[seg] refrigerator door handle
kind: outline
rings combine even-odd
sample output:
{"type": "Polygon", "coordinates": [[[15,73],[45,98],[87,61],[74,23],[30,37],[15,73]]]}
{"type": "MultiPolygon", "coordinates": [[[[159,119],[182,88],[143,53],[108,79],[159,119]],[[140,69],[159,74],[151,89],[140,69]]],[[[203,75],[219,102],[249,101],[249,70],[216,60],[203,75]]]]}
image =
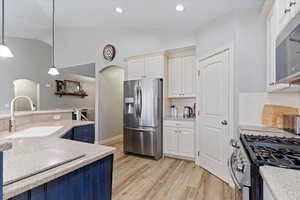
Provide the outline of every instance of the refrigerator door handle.
{"type": "Polygon", "coordinates": [[[137,86],[136,91],[136,99],[135,104],[136,112],[136,116],[139,117],[139,90],[137,86]]]}
{"type": "Polygon", "coordinates": [[[139,86],[140,90],[139,88],[140,92],[140,101],[139,105],[140,113],[140,118],[142,114],[143,103],[143,99],[142,94],[143,96],[142,92],[142,88],[140,87],[139,86]]]}
{"type": "Polygon", "coordinates": [[[125,129],[134,131],[147,132],[154,132],[157,130],[154,128],[133,128],[125,127],[125,129]]]}

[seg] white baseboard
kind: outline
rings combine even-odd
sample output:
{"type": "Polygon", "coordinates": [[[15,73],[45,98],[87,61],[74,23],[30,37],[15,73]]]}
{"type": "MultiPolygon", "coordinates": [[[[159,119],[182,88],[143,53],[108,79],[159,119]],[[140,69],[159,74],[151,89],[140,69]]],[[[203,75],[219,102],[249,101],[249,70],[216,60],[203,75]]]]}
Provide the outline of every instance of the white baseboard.
{"type": "Polygon", "coordinates": [[[118,135],[111,138],[105,139],[100,141],[100,142],[98,143],[103,144],[115,141],[116,140],[118,140],[123,138],[123,133],[122,135],[118,135]]]}

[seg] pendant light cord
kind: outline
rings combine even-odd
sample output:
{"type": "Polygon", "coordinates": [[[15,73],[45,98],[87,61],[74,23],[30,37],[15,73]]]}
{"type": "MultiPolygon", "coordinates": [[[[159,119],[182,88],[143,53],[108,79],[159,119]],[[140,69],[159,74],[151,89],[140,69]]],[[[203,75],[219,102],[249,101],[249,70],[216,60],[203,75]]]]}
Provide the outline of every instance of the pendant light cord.
{"type": "Polygon", "coordinates": [[[52,67],[55,67],[55,0],[53,0],[53,4],[52,17],[52,67]]]}
{"type": "Polygon", "coordinates": [[[2,0],[2,30],[1,43],[4,44],[4,24],[5,26],[4,21],[4,8],[5,4],[4,6],[4,0],[2,0]]]}

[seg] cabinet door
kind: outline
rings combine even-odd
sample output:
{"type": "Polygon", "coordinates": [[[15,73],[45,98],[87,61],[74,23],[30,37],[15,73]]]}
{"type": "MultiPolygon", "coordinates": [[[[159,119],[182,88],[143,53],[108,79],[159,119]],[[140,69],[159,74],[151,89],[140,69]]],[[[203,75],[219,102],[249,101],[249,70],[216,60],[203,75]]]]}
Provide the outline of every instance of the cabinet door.
{"type": "Polygon", "coordinates": [[[300,9],[300,0],[290,0],[290,5],[292,9],[292,17],[294,17],[299,13],[300,9]]]}
{"type": "Polygon", "coordinates": [[[276,52],[276,35],[277,37],[276,28],[276,13],[277,12],[271,11],[267,19],[267,88],[270,87],[271,87],[275,84],[276,80],[276,64],[275,66],[276,58],[275,56],[276,52]]]}
{"type": "Polygon", "coordinates": [[[194,158],[194,133],[192,129],[180,129],[178,133],[178,139],[179,155],[182,156],[193,158],[194,158]]]}
{"type": "Polygon", "coordinates": [[[182,96],[183,92],[182,91],[182,59],[180,58],[171,58],[169,61],[169,97],[178,97],[182,96]]]}
{"type": "Polygon", "coordinates": [[[164,63],[165,65],[164,56],[162,55],[158,56],[150,56],[145,58],[145,76],[148,78],[164,78],[164,63]]]}
{"type": "Polygon", "coordinates": [[[182,80],[183,85],[182,85],[184,97],[194,97],[195,95],[195,78],[196,78],[195,74],[195,70],[196,60],[195,56],[189,56],[187,57],[183,57],[182,60],[182,76],[183,76],[182,80]]]}
{"type": "Polygon", "coordinates": [[[172,128],[166,127],[164,131],[165,137],[164,136],[165,140],[164,142],[165,146],[165,153],[173,155],[178,155],[178,141],[177,130],[176,128],[172,128]]]}
{"type": "Polygon", "coordinates": [[[132,59],[128,60],[128,80],[136,80],[141,79],[145,77],[145,59],[143,58],[138,58],[136,59],[132,59]]]}
{"type": "Polygon", "coordinates": [[[85,126],[77,127],[73,129],[73,138],[74,140],[89,143],[94,143],[95,137],[95,133],[94,126],[92,125],[88,125],[90,126],[85,126]]]}
{"type": "Polygon", "coordinates": [[[280,33],[285,27],[289,22],[291,18],[292,14],[291,15],[292,9],[290,6],[290,0],[277,0],[276,3],[278,19],[278,33],[280,33]]]}

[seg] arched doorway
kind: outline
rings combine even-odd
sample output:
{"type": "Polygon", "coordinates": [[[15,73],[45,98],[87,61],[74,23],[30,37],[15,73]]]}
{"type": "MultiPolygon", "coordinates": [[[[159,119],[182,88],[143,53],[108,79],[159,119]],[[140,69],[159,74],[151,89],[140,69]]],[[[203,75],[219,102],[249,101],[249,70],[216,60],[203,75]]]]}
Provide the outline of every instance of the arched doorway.
{"type": "Polygon", "coordinates": [[[125,73],[124,69],[120,67],[116,66],[109,66],[100,71],[99,80],[100,84],[99,93],[99,103],[100,113],[99,111],[100,125],[99,127],[100,131],[100,139],[99,137],[101,143],[110,141],[119,137],[122,137],[123,133],[123,84],[125,73]]]}
{"type": "MultiPolygon", "coordinates": [[[[14,92],[14,97],[21,96],[27,96],[31,98],[37,110],[39,110],[40,106],[40,84],[34,81],[26,79],[18,79],[13,82],[14,92]]],[[[16,102],[16,108],[15,106],[16,111],[26,111],[31,109],[30,106],[26,100],[20,99],[20,100],[16,102]]]]}

